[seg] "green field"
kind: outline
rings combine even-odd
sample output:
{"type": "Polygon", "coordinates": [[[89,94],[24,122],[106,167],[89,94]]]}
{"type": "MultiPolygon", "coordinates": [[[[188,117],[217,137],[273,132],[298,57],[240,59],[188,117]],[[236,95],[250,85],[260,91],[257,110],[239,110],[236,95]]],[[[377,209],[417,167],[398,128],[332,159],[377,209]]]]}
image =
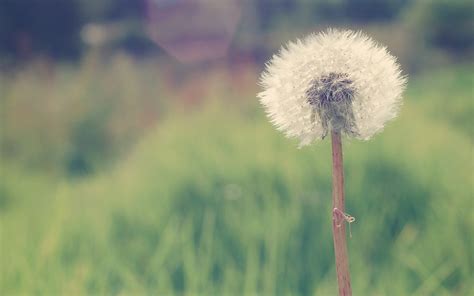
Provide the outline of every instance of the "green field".
{"type": "MultiPolygon", "coordinates": [[[[334,295],[337,291],[331,229],[331,166],[329,141],[298,150],[296,141],[287,140],[269,124],[256,100],[248,91],[240,102],[231,99],[211,100],[192,111],[169,107],[154,129],[145,133],[134,148],[95,173],[81,178],[65,178],[36,169],[29,170],[13,161],[3,160],[0,192],[1,262],[0,295],[11,295],[334,295]]],[[[352,225],[352,238],[348,239],[353,290],[355,295],[474,295],[473,200],[473,93],[474,74],[470,67],[460,67],[411,77],[400,116],[370,142],[344,141],[347,212],[358,219],[352,225]]],[[[46,92],[42,83],[30,84],[29,93],[46,92]]],[[[8,89],[5,96],[22,96],[21,92],[8,89]]],[[[129,78],[132,82],[142,80],[135,71],[129,78]]],[[[65,84],[63,91],[68,93],[72,88],[65,84]]],[[[61,88],[54,95],[61,96],[61,88]]]]}

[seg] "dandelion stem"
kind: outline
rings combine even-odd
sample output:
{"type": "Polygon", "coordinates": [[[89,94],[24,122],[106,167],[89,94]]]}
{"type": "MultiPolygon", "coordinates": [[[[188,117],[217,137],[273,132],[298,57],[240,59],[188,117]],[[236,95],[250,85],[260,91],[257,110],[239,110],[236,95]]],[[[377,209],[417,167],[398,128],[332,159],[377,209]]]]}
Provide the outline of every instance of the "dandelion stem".
{"type": "Polygon", "coordinates": [[[347,248],[346,243],[346,232],[344,220],[340,218],[340,213],[345,213],[344,198],[344,186],[343,165],[342,144],[340,131],[332,131],[332,149],[333,171],[333,236],[337,276],[340,296],[352,295],[350,281],[350,277],[347,248]]]}

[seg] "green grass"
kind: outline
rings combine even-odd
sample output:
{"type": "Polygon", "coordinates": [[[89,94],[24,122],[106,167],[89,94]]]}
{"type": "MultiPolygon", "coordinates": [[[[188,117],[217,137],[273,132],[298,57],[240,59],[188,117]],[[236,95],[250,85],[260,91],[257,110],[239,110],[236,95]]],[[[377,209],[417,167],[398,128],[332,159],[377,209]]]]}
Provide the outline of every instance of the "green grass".
{"type": "MultiPolygon", "coordinates": [[[[208,104],[197,112],[172,112],[142,140],[133,153],[105,172],[83,179],[58,181],[11,166],[3,169],[0,191],[1,253],[1,273],[0,290],[3,295],[22,294],[68,295],[97,294],[148,295],[335,295],[337,291],[331,231],[331,174],[329,141],[298,150],[297,143],[286,139],[271,126],[256,103],[225,102],[208,104]]],[[[472,71],[462,67],[411,79],[401,116],[370,142],[344,141],[347,211],[358,219],[352,226],[353,238],[348,240],[354,295],[468,295],[474,293],[472,278],[474,261],[472,235],[474,231],[473,211],[472,115],[472,71]]]]}

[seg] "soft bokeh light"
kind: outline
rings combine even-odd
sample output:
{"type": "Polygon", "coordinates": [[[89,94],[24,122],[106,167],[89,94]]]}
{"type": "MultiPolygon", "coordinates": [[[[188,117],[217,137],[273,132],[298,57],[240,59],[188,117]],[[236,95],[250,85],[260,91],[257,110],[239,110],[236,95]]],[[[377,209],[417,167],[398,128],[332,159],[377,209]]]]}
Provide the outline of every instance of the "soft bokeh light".
{"type": "Polygon", "coordinates": [[[178,1],[156,0],[147,0],[148,31],[152,39],[168,53],[176,58],[181,62],[190,63],[221,58],[226,55],[240,19],[241,9],[240,1],[236,0],[211,1],[207,0],[182,0],[178,1]]]}

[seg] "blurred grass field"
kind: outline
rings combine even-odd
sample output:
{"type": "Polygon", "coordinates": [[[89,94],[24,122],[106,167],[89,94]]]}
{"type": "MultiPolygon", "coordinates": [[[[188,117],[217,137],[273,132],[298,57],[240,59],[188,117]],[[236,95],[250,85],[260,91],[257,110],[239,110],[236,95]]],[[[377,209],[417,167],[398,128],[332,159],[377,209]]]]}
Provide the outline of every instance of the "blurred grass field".
{"type": "MultiPolygon", "coordinates": [[[[286,295],[335,295],[336,287],[331,229],[331,169],[329,141],[298,150],[297,143],[286,139],[268,123],[252,89],[227,91],[220,89],[209,95],[210,99],[191,111],[178,103],[170,104],[151,70],[125,62],[116,64],[106,73],[96,73],[93,66],[85,65],[80,70],[58,69],[61,87],[49,88],[46,78],[25,71],[13,78],[2,77],[1,85],[4,125],[2,136],[3,146],[22,150],[9,159],[3,154],[0,194],[1,268],[0,291],[2,295],[286,295]],[[128,148],[113,137],[108,139],[126,152],[109,150],[82,160],[85,164],[103,161],[108,164],[82,178],[58,177],[56,162],[65,163],[66,170],[70,169],[74,140],[67,142],[62,137],[70,122],[82,126],[73,115],[62,111],[80,112],[89,105],[104,112],[93,113],[90,120],[109,120],[102,125],[105,133],[118,124],[127,132],[117,139],[137,139],[138,144],[128,148]],[[152,96],[148,102],[160,112],[154,128],[138,133],[146,124],[134,120],[144,114],[130,101],[152,96]],[[36,169],[34,160],[45,155],[53,159],[46,168],[50,173],[36,169]],[[45,104],[28,110],[35,96],[45,97],[45,104]],[[125,108],[108,112],[108,103],[116,100],[125,108]],[[55,97],[66,99],[67,109],[56,105],[55,97]],[[21,116],[32,119],[24,129],[19,124],[21,116]],[[23,134],[36,123],[40,128],[30,134],[23,134]],[[48,117],[47,107],[62,115],[48,117]]],[[[354,295],[470,295],[474,294],[473,269],[473,126],[474,106],[473,93],[474,73],[469,65],[440,70],[411,77],[400,117],[370,142],[344,141],[347,211],[358,219],[352,226],[353,238],[348,240],[354,295]]]]}

